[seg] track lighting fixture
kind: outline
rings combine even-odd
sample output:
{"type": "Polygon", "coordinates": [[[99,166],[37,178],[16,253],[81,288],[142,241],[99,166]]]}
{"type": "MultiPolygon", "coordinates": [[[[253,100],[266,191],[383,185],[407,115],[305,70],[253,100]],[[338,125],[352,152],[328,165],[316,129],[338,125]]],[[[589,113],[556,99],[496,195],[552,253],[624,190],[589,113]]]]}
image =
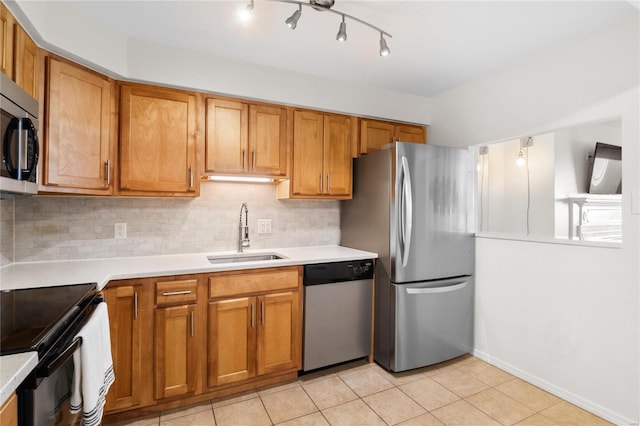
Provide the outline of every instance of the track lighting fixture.
{"type": "MultiPolygon", "coordinates": [[[[290,17],[285,20],[286,25],[293,30],[296,28],[302,13],[302,6],[310,7],[317,11],[325,12],[330,12],[341,16],[342,20],[339,26],[339,30],[336,36],[336,40],[340,42],[347,42],[346,23],[346,18],[350,19],[368,27],[380,33],[380,56],[386,56],[390,54],[390,50],[385,37],[392,38],[391,34],[367,22],[348,14],[331,9],[336,0],[310,0],[306,1],[290,0],[267,0],[277,2],[294,4],[299,7],[290,17]]],[[[251,5],[247,6],[248,11],[253,9],[253,0],[251,0],[251,5]]]]}
{"type": "Polygon", "coordinates": [[[295,30],[297,23],[301,16],[302,11],[302,7],[300,3],[298,6],[299,7],[285,22],[290,29],[295,30]]]}
{"type": "Polygon", "coordinates": [[[340,23],[339,30],[336,36],[336,40],[342,42],[346,41],[347,39],[346,27],[345,18],[343,14],[342,16],[342,22],[340,23]]]}

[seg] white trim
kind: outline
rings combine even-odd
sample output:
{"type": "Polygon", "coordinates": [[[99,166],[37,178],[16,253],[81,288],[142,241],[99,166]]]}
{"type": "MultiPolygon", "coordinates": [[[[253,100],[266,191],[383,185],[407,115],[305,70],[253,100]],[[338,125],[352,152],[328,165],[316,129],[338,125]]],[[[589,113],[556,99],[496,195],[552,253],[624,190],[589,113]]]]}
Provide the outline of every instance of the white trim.
{"type": "Polygon", "coordinates": [[[476,357],[519,378],[544,390],[558,397],[617,425],[639,425],[631,419],[610,410],[560,387],[498,359],[480,350],[474,348],[472,354],[476,357]]]}
{"type": "Polygon", "coordinates": [[[591,241],[580,240],[558,239],[547,237],[530,236],[513,234],[490,232],[478,232],[475,234],[475,238],[508,240],[526,242],[552,244],[577,246],[586,247],[609,248],[618,249],[622,248],[622,243],[611,242],[591,241]]]}

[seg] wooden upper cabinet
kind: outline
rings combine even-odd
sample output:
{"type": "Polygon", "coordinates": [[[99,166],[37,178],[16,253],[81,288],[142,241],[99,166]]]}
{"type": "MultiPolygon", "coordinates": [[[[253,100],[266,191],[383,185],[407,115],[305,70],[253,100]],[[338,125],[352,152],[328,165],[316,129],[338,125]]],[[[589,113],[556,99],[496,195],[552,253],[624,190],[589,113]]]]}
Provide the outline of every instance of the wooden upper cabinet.
{"type": "Polygon", "coordinates": [[[324,149],[324,114],[308,111],[295,111],[294,116],[293,154],[291,184],[291,190],[293,195],[322,195],[323,175],[324,149]]]}
{"type": "Polygon", "coordinates": [[[115,83],[108,78],[73,64],[50,57],[47,61],[46,98],[46,124],[43,148],[44,153],[42,184],[55,188],[40,188],[46,191],[65,192],[100,195],[108,195],[113,193],[113,188],[116,146],[115,124],[115,83]]]}
{"type": "Polygon", "coordinates": [[[279,184],[278,193],[279,198],[321,198],[344,199],[350,198],[352,193],[352,174],[351,151],[354,117],[320,113],[306,110],[295,110],[294,119],[293,155],[291,177],[290,181],[284,181],[279,184]]]}
{"type": "Polygon", "coordinates": [[[24,30],[18,25],[14,25],[14,69],[13,78],[15,82],[34,98],[38,99],[39,95],[38,88],[39,77],[38,54],[38,49],[35,43],[24,30]]]}
{"type": "Polygon", "coordinates": [[[196,163],[197,136],[196,131],[196,96],[183,91],[136,84],[122,84],[121,89],[120,116],[120,142],[119,195],[143,195],[160,196],[164,195],[183,196],[199,196],[199,176],[196,163]]]}
{"type": "Polygon", "coordinates": [[[232,100],[213,98],[206,98],[205,172],[217,174],[246,174],[266,176],[284,176],[287,172],[286,164],[288,143],[287,130],[288,115],[286,108],[274,106],[253,104],[232,100]]]}
{"type": "Polygon", "coordinates": [[[16,26],[15,20],[3,3],[0,3],[0,71],[12,79],[13,77],[13,64],[14,48],[13,44],[14,36],[14,26],[16,26]]]}
{"type": "Polygon", "coordinates": [[[287,156],[288,140],[287,131],[288,113],[286,108],[262,105],[249,105],[249,150],[251,154],[251,160],[250,169],[252,173],[270,176],[285,176],[287,173],[287,156]]]}
{"type": "Polygon", "coordinates": [[[324,121],[324,173],[325,185],[323,186],[324,194],[332,196],[339,196],[350,197],[352,192],[352,169],[351,146],[351,122],[354,118],[344,116],[332,115],[326,115],[324,121]]]}
{"type": "Polygon", "coordinates": [[[244,103],[235,101],[206,98],[205,171],[215,173],[242,173],[247,171],[248,127],[248,105],[244,103]]]}
{"type": "Polygon", "coordinates": [[[426,130],[424,126],[397,123],[366,119],[360,119],[360,154],[364,154],[380,150],[383,146],[391,143],[397,141],[419,143],[426,143],[426,130]]]}

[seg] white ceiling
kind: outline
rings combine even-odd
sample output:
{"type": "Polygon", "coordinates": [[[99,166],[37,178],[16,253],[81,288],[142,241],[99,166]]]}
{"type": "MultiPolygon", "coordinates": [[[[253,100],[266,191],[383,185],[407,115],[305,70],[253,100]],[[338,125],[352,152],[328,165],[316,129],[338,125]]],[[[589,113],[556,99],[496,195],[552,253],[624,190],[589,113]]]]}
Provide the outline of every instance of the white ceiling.
{"type": "Polygon", "coordinates": [[[627,17],[638,14],[638,8],[628,1],[355,1],[337,0],[333,9],[358,17],[392,34],[387,40],[392,54],[384,58],[379,56],[379,33],[354,21],[347,20],[348,42],[339,44],[335,39],[340,19],[338,15],[304,7],[297,28],[292,32],[283,21],[297,9],[293,4],[262,0],[255,0],[254,16],[250,24],[240,24],[235,11],[251,1],[97,1],[71,0],[80,8],[116,31],[130,37],[202,52],[207,54],[321,76],[328,79],[360,83],[422,96],[430,96],[516,62],[553,46],[582,36],[627,17]]]}

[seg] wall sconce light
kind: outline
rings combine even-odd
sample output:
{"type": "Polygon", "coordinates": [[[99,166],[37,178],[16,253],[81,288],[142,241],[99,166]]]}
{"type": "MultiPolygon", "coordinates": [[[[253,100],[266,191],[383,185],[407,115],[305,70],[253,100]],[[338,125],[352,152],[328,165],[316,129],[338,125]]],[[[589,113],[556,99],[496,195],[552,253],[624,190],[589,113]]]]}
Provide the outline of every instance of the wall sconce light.
{"type": "Polygon", "coordinates": [[[485,158],[486,155],[488,155],[488,146],[480,146],[478,152],[478,156],[476,164],[476,170],[479,174],[481,172],[484,166],[485,158]]]}
{"type": "Polygon", "coordinates": [[[527,164],[528,160],[528,148],[533,145],[533,140],[532,137],[525,138],[520,139],[520,148],[516,156],[516,167],[523,167],[527,164]]]}

